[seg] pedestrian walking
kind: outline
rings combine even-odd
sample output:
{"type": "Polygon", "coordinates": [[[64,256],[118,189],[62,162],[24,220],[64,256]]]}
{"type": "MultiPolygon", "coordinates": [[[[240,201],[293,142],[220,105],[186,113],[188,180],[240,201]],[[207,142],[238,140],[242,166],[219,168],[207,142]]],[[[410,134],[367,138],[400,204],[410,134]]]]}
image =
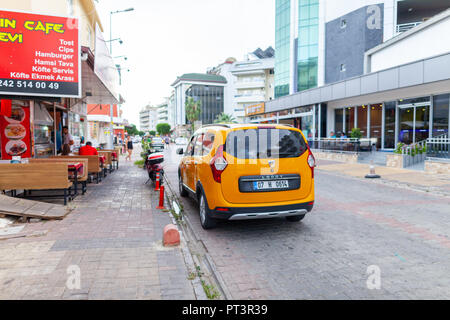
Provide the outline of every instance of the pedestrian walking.
{"type": "Polygon", "coordinates": [[[128,158],[131,162],[131,156],[133,152],[133,143],[129,135],[127,138],[127,143],[126,145],[128,154],[126,158],[127,160],[128,158]]]}

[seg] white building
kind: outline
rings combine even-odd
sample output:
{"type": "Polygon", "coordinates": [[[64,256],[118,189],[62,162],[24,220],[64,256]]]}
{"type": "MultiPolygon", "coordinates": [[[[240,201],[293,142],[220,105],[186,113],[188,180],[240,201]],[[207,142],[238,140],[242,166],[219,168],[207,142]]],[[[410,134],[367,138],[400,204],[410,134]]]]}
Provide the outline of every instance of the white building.
{"type": "Polygon", "coordinates": [[[139,114],[140,120],[140,130],[146,133],[149,131],[156,131],[156,127],[158,123],[158,108],[150,105],[147,105],[141,110],[139,114]]]}
{"type": "Polygon", "coordinates": [[[235,79],[234,85],[236,93],[232,103],[235,117],[239,122],[245,122],[245,109],[265,102],[274,98],[274,61],[275,61],[272,48],[268,48],[266,51],[258,50],[248,55],[248,59],[245,61],[234,62],[231,72],[235,79]]]}
{"type": "Polygon", "coordinates": [[[168,116],[169,111],[168,108],[169,98],[165,98],[163,103],[157,105],[158,113],[158,119],[157,123],[168,123],[169,114],[168,116]]]}

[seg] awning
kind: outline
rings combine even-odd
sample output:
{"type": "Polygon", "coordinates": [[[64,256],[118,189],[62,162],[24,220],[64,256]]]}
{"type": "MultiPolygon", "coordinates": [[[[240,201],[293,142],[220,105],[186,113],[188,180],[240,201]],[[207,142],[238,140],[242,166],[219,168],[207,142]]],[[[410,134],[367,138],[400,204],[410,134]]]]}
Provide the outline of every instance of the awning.
{"type": "Polygon", "coordinates": [[[87,104],[116,104],[120,103],[122,99],[119,96],[118,100],[111,92],[103,83],[94,72],[94,65],[95,61],[94,56],[90,49],[90,48],[82,46],[82,51],[83,55],[87,55],[87,60],[83,59],[82,64],[82,87],[83,97],[88,96],[86,100],[87,104]]]}

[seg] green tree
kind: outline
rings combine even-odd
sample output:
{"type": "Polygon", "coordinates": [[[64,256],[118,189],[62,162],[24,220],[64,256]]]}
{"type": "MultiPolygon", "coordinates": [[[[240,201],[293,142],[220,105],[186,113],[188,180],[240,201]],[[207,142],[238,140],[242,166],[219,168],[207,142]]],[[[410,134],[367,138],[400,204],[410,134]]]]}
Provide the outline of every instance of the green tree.
{"type": "Polygon", "coordinates": [[[156,126],[156,128],[157,132],[161,135],[166,135],[170,133],[171,127],[168,123],[161,123],[156,126]]]}
{"type": "Polygon", "coordinates": [[[195,101],[192,97],[188,97],[186,101],[185,109],[186,111],[186,117],[189,122],[191,125],[191,131],[195,130],[194,129],[194,125],[195,121],[199,120],[199,119],[201,112],[201,101],[195,101]]]}
{"type": "Polygon", "coordinates": [[[133,136],[137,135],[139,134],[139,130],[137,130],[136,125],[132,124],[130,126],[126,127],[126,132],[127,130],[128,135],[133,136]]]}
{"type": "Polygon", "coordinates": [[[138,134],[141,138],[142,137],[145,135],[145,132],[141,131],[140,130],[138,134]]]}
{"type": "Polygon", "coordinates": [[[237,123],[237,122],[233,116],[223,112],[217,116],[215,121],[214,122],[214,123],[221,124],[237,123]]]}
{"type": "Polygon", "coordinates": [[[155,136],[156,135],[156,131],[152,130],[150,131],[149,132],[150,136],[155,136]]]}

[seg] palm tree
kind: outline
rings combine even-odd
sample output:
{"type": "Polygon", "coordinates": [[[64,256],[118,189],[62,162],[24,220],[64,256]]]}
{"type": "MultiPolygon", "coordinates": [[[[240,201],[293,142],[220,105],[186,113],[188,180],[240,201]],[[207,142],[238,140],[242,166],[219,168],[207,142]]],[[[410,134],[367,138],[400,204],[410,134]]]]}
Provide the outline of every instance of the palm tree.
{"type": "Polygon", "coordinates": [[[219,114],[214,122],[214,123],[221,124],[237,123],[237,122],[233,116],[228,114],[226,114],[223,112],[220,114],[219,114]]]}
{"type": "Polygon", "coordinates": [[[191,123],[191,129],[193,133],[194,127],[194,123],[199,119],[201,112],[201,101],[195,101],[193,97],[188,97],[185,105],[186,115],[187,120],[191,123]]]}

